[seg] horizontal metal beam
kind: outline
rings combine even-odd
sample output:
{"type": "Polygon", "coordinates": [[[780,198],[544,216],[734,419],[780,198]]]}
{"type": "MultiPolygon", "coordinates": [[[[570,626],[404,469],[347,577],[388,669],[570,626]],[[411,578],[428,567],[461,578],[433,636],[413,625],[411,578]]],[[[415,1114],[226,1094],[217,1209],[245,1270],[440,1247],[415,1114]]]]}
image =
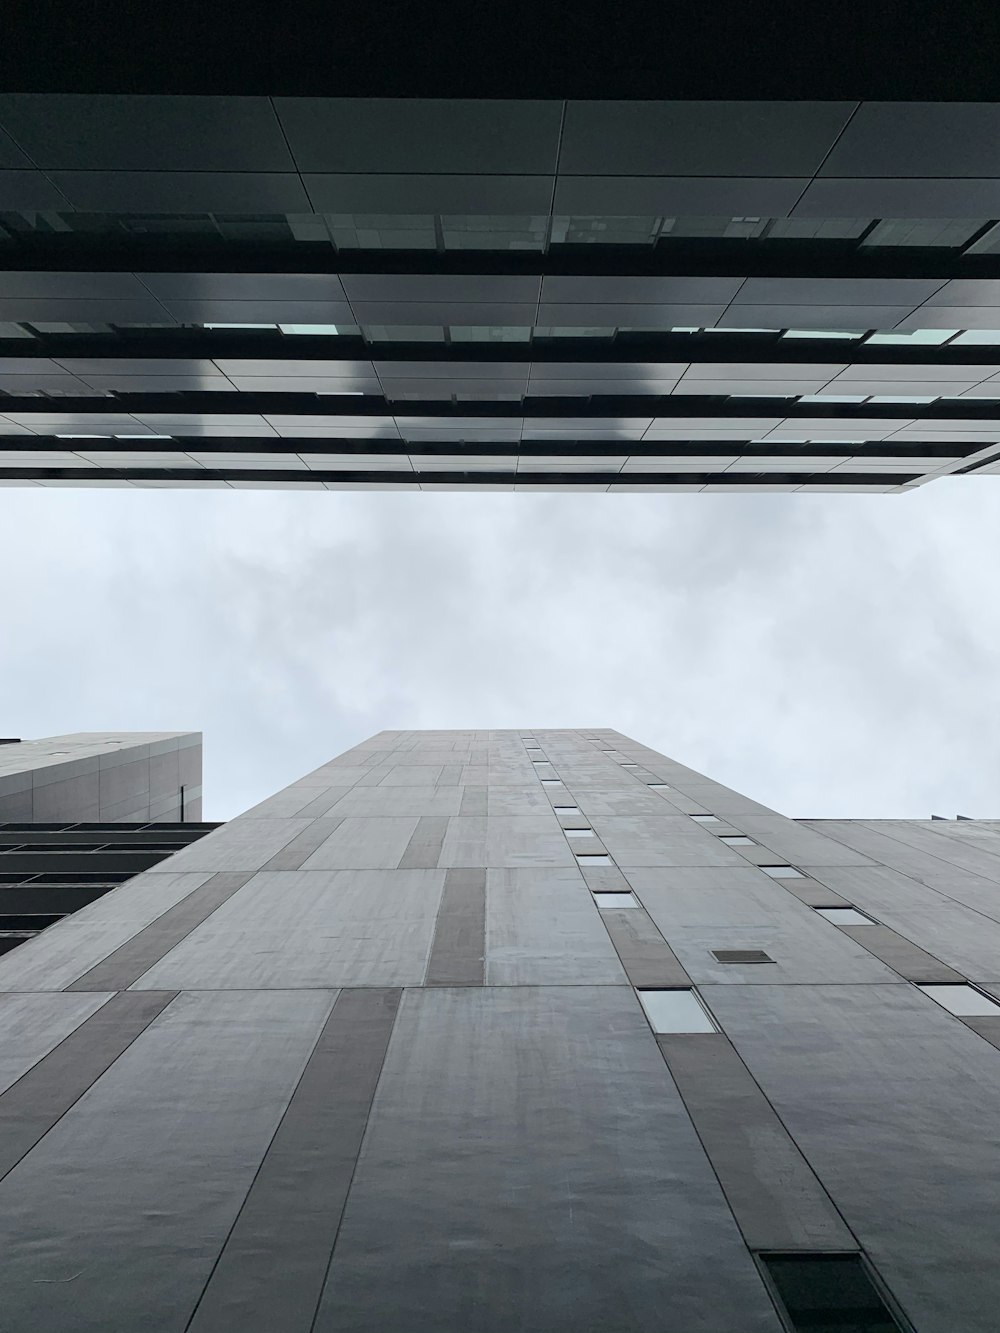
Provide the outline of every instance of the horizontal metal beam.
{"type": "Polygon", "coordinates": [[[750,488],[773,485],[809,486],[900,486],[919,480],[923,474],[836,473],[687,473],[658,473],[560,472],[516,473],[512,471],[479,472],[447,471],[327,471],[311,470],[300,473],[272,469],[150,468],[96,468],[92,469],[35,467],[31,468],[0,468],[0,480],[24,481],[54,479],[71,481],[110,479],[134,481],[301,483],[317,485],[364,485],[368,488],[416,483],[425,489],[461,485],[471,488],[515,484],[519,487],[621,485],[645,487],[731,485],[750,488]]]}
{"type": "Polygon", "coordinates": [[[808,424],[811,420],[835,418],[847,424],[854,420],[946,420],[960,422],[994,421],[1000,414],[997,403],[980,399],[937,401],[930,404],[802,403],[790,398],[740,397],[690,395],[652,396],[615,395],[586,398],[528,397],[522,400],[479,401],[391,400],[372,395],[322,395],[285,392],[228,391],[116,394],[109,396],[54,397],[20,396],[0,397],[0,416],[48,416],[59,413],[99,417],[126,413],[183,415],[187,414],[321,416],[334,426],[341,417],[399,417],[428,419],[447,427],[450,419],[520,419],[525,417],[556,421],[565,418],[615,421],[629,417],[736,419],[777,416],[808,424]]]}
{"type": "Polygon", "coordinates": [[[0,256],[0,271],[138,272],[345,275],[353,274],[535,276],[671,276],[732,277],[989,279],[1000,277],[1000,254],[966,254],[946,246],[859,247],[857,240],[786,240],[775,238],[663,238],[657,245],[558,244],[546,251],[335,249],[332,242],[289,241],[281,244],[146,236],[16,232],[0,256]]]}

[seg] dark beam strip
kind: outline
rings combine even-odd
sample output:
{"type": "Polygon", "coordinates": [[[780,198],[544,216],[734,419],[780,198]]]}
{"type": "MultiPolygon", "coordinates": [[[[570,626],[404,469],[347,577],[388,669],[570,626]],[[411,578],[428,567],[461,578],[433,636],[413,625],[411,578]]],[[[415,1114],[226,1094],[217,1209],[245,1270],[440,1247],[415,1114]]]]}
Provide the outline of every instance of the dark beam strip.
{"type": "Polygon", "coordinates": [[[137,439],[125,441],[111,439],[76,443],[51,436],[0,436],[0,452],[25,453],[80,451],[132,456],[143,453],[180,452],[199,454],[262,453],[276,457],[330,455],[397,456],[404,453],[413,459],[432,461],[458,454],[473,459],[480,456],[522,458],[561,457],[577,460],[588,457],[627,456],[634,458],[730,457],[737,453],[752,456],[753,452],[799,460],[808,459],[809,454],[855,456],[863,460],[921,457],[953,458],[979,452],[985,446],[950,442],[910,440],[903,442],[870,441],[864,444],[811,444],[742,440],[702,441],[698,440],[636,441],[616,439],[565,439],[549,441],[439,441],[433,444],[396,439],[366,440],[362,439],[230,436],[226,437],[171,436],[170,441],[137,439]]]}
{"type": "Polygon", "coordinates": [[[98,235],[69,232],[57,233],[16,232],[5,247],[0,271],[132,272],[209,273],[436,275],[549,276],[840,278],[870,279],[917,278],[931,279],[1000,278],[1000,255],[962,253],[962,247],[863,247],[855,239],[833,241],[771,238],[746,239],[662,237],[656,245],[554,244],[548,251],[336,249],[331,241],[308,243],[293,239],[269,243],[256,240],[242,244],[227,237],[214,240],[119,234],[98,235]]]}
{"type": "Polygon", "coordinates": [[[32,338],[0,339],[0,355],[43,358],[264,359],[268,360],[355,359],[378,362],[537,363],[724,363],[807,364],[822,361],[875,366],[898,363],[920,366],[980,364],[991,359],[989,346],[878,344],[831,338],[786,339],[778,332],[745,334],[736,330],[718,329],[686,334],[652,330],[619,332],[610,340],[592,337],[542,338],[520,343],[367,341],[359,335],[284,335],[276,330],[208,330],[187,326],[139,330],[126,327],[103,333],[36,333],[32,338]]]}
{"type": "Polygon", "coordinates": [[[10,396],[3,398],[1,415],[15,414],[28,425],[33,414],[48,416],[55,412],[100,418],[112,413],[162,414],[173,416],[194,413],[228,415],[237,410],[242,414],[324,417],[334,426],[340,417],[384,417],[388,415],[423,418],[446,427],[451,419],[499,418],[518,421],[525,417],[558,421],[564,417],[593,419],[599,425],[603,419],[631,416],[690,419],[696,417],[716,419],[781,416],[807,427],[812,420],[835,418],[847,425],[853,420],[918,421],[928,419],[971,423],[997,418],[997,403],[979,399],[921,404],[888,404],[800,403],[792,399],[714,395],[635,396],[626,394],[583,398],[546,397],[509,400],[448,402],[427,400],[388,403],[383,397],[308,394],[285,392],[214,392],[118,394],[110,398],[96,396],[48,398],[42,401],[36,396],[10,396]]]}
{"type": "Polygon", "coordinates": [[[169,1004],[178,992],[145,991],[115,995],[0,1096],[0,1178],[4,1178],[169,1004]]]}
{"type": "Polygon", "coordinates": [[[309,1333],[315,1316],[401,996],[399,989],[342,990],[312,1053],[189,1324],[189,1333],[276,1333],[309,1333]]]}
{"type": "Polygon", "coordinates": [[[240,872],[219,872],[176,904],[64,989],[70,991],[122,991],[134,983],[252,878],[256,871],[240,872]]]}
{"type": "Polygon", "coordinates": [[[421,473],[410,471],[291,471],[287,470],[186,468],[179,469],[109,468],[94,469],[33,467],[29,468],[0,468],[0,479],[24,480],[59,479],[72,481],[93,480],[101,475],[114,480],[205,481],[305,482],[319,484],[380,486],[390,484],[406,484],[428,489],[458,485],[471,489],[514,484],[521,488],[553,486],[607,486],[611,484],[641,486],[735,484],[751,489],[757,486],[776,485],[893,486],[918,480],[924,473],[764,473],[597,473],[553,472],[539,473],[438,471],[421,473]]]}

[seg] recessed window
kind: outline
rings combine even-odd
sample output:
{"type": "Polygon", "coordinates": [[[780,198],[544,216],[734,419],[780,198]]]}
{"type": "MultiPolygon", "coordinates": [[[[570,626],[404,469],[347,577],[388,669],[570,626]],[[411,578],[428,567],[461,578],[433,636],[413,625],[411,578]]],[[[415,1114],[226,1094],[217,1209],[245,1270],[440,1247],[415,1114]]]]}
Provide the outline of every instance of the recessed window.
{"type": "Polygon", "coordinates": [[[762,950],[745,949],[743,950],[710,950],[712,954],[719,963],[732,965],[759,964],[775,963],[773,959],[762,950]]]}
{"type": "Polygon", "coordinates": [[[568,816],[573,816],[580,815],[581,812],[579,808],[575,806],[568,806],[554,805],[553,810],[558,813],[568,816]]]}
{"type": "Polygon", "coordinates": [[[839,925],[862,925],[875,924],[872,920],[852,907],[831,907],[815,909],[819,915],[832,922],[839,925]]]}
{"type": "Polygon", "coordinates": [[[955,1016],[1000,1016],[1000,1003],[968,984],[926,984],[918,988],[955,1016]]]}
{"type": "Polygon", "coordinates": [[[670,790],[670,787],[664,783],[649,783],[648,786],[651,790],[670,790]]]}
{"type": "Polygon", "coordinates": [[[731,836],[721,835],[720,841],[731,846],[738,846],[757,845],[752,838],[742,835],[729,835],[731,836]]]}
{"type": "Polygon", "coordinates": [[[655,1033],[710,1033],[718,1030],[694,991],[687,990],[648,989],[636,991],[652,1028],[655,1033]]]}
{"type": "Polygon", "coordinates": [[[567,837],[576,838],[596,837],[594,830],[590,828],[564,828],[564,832],[567,837]]]}
{"type": "Polygon", "coordinates": [[[544,757],[539,758],[533,758],[531,762],[535,764],[544,764],[550,762],[544,757]]]}
{"type": "Polygon", "coordinates": [[[598,865],[611,864],[611,858],[609,855],[600,853],[577,853],[577,859],[583,865],[598,865]]]}
{"type": "Polygon", "coordinates": [[[634,762],[627,762],[623,761],[621,764],[622,767],[638,767],[639,765],[634,762]]]}
{"type": "Polygon", "coordinates": [[[559,784],[561,781],[561,779],[555,778],[541,778],[540,780],[543,785],[550,785],[559,784]]]}
{"type": "Polygon", "coordinates": [[[902,1333],[904,1326],[894,1317],[857,1254],[811,1254],[798,1252],[789,1254],[764,1254],[759,1257],[792,1330],[813,1333],[821,1329],[841,1329],[855,1333],[902,1333]]]}
{"type": "Polygon", "coordinates": [[[789,865],[763,865],[758,867],[773,878],[795,878],[804,877],[800,871],[789,865]]]}
{"type": "Polygon", "coordinates": [[[690,816],[693,821],[705,824],[721,822],[717,816],[709,814],[695,814],[690,816]]]}
{"type": "Polygon", "coordinates": [[[639,904],[631,892],[598,892],[593,895],[596,905],[602,909],[627,909],[638,908],[639,904]]]}

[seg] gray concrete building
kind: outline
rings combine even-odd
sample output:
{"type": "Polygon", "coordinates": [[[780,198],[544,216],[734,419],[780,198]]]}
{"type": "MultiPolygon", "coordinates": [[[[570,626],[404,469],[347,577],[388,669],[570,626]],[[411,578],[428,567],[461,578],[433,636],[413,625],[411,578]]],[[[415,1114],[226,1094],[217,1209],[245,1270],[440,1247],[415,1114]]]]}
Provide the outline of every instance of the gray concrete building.
{"type": "Polygon", "coordinates": [[[125,822],[200,821],[202,808],[202,736],[194,732],[76,733],[35,740],[10,740],[0,744],[0,822],[125,822]]]}
{"type": "Polygon", "coordinates": [[[792,820],[610,729],[379,733],[0,959],[0,1235],[5,1261],[4,1328],[93,1333],[131,1329],[305,1333],[606,1333],[778,1333],[785,1331],[994,1333],[1000,1293],[1000,1114],[1000,821],[792,820]]]}

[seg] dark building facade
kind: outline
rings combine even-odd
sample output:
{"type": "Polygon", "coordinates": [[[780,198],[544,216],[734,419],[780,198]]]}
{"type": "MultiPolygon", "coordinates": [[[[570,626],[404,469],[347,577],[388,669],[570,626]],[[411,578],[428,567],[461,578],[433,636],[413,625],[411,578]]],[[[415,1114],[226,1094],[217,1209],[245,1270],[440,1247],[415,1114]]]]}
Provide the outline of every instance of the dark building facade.
{"type": "Polygon", "coordinates": [[[506,99],[14,92],[0,96],[0,484],[29,485],[649,491],[905,491],[939,477],[1000,471],[1000,105],[987,102],[506,99]]]}
{"type": "Polygon", "coordinates": [[[1000,1294],[997,1115],[1000,1069],[1000,821],[791,820],[610,729],[379,733],[0,959],[0,1225],[5,1263],[4,1325],[12,1329],[454,1333],[615,1331],[993,1333],[1000,1294]]]}
{"type": "Polygon", "coordinates": [[[200,733],[77,733],[29,741],[7,740],[0,744],[0,953],[9,951],[219,826],[201,822],[202,743],[200,733]]]}

